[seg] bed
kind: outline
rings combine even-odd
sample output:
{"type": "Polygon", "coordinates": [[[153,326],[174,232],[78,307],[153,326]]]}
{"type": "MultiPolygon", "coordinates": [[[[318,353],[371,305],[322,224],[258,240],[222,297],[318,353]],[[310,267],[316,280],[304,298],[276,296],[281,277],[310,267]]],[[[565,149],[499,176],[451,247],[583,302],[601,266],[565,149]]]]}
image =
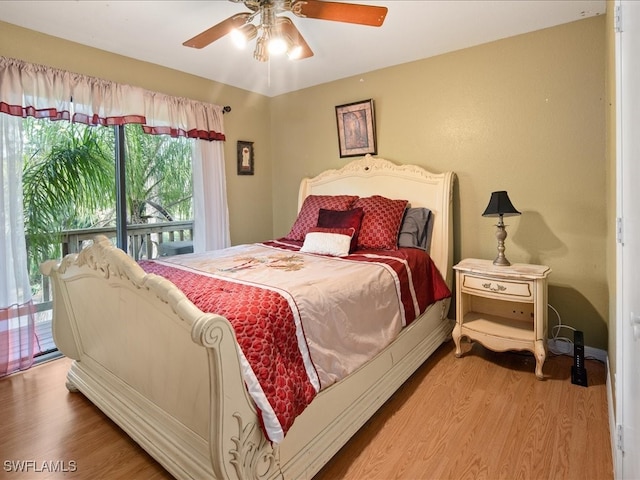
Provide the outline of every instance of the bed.
{"type": "MultiPolygon", "coordinates": [[[[439,299],[417,314],[388,345],[343,378],[320,390],[289,426],[284,437],[275,441],[266,433],[262,411],[248,391],[241,349],[229,319],[197,307],[173,282],[145,270],[104,237],[97,237],[91,245],[78,254],[67,255],[61,262],[49,261],[42,264],[42,272],[51,277],[54,291],[53,335],[60,352],[74,360],[67,376],[67,389],[83,393],[176,478],[203,479],[311,479],[430,355],[450,337],[453,324],[447,317],[451,297],[439,299]]],[[[450,290],[453,277],[452,194],[455,175],[451,172],[434,174],[414,165],[400,165],[367,155],[335,170],[329,170],[301,181],[298,204],[301,211],[307,198],[347,195],[362,198],[375,196],[406,200],[412,208],[427,208],[431,211],[430,257],[450,290]]],[[[335,261],[349,261],[351,255],[335,261]]],[[[308,257],[319,257],[313,250],[308,257]]]]}

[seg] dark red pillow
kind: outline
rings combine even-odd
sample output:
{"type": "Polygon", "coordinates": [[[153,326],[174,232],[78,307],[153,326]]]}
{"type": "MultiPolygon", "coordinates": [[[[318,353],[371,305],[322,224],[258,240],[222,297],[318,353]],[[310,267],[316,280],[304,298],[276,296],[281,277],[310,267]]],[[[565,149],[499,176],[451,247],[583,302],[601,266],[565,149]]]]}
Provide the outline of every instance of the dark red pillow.
{"type": "Polygon", "coordinates": [[[353,228],[354,232],[352,237],[351,244],[350,253],[357,249],[358,241],[358,233],[359,233],[364,213],[364,209],[360,207],[354,209],[341,211],[325,209],[321,208],[319,211],[317,226],[324,228],[353,228]]]}
{"type": "Polygon", "coordinates": [[[285,238],[298,241],[304,241],[306,233],[313,227],[317,226],[319,210],[322,208],[336,210],[348,210],[351,206],[358,198],[357,196],[345,195],[338,195],[334,196],[328,195],[310,195],[305,198],[297,218],[289,233],[285,238]]]}

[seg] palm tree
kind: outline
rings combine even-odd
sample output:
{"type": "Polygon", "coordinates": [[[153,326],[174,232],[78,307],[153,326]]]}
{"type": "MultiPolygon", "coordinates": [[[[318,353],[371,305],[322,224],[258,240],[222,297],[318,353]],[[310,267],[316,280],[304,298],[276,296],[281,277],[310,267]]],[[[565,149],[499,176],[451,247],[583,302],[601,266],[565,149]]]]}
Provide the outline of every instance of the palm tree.
{"type": "Polygon", "coordinates": [[[93,227],[105,222],[96,213],[112,210],[114,203],[114,170],[113,153],[108,150],[110,129],[96,129],[66,122],[53,122],[28,118],[25,122],[27,136],[26,155],[23,171],[23,197],[25,228],[28,240],[29,269],[36,277],[40,261],[49,258],[60,258],[60,232],[64,229],[93,227]]]}
{"type": "MultiPolygon", "coordinates": [[[[113,129],[27,118],[25,122],[26,141],[23,180],[25,227],[28,240],[29,266],[34,286],[39,283],[38,265],[46,258],[60,258],[60,232],[69,229],[115,225],[115,138],[113,129]]],[[[125,129],[126,147],[125,175],[128,212],[127,224],[147,223],[154,218],[164,221],[192,218],[191,194],[192,190],[191,167],[191,146],[189,140],[144,134],[140,125],[127,125],[125,129]]]]}
{"type": "Polygon", "coordinates": [[[183,138],[176,139],[165,136],[154,136],[145,134],[141,126],[132,124],[125,127],[126,147],[126,193],[129,218],[128,223],[133,224],[147,223],[154,218],[164,221],[171,221],[178,218],[183,219],[192,218],[191,194],[192,190],[191,163],[191,146],[189,141],[183,138]]]}

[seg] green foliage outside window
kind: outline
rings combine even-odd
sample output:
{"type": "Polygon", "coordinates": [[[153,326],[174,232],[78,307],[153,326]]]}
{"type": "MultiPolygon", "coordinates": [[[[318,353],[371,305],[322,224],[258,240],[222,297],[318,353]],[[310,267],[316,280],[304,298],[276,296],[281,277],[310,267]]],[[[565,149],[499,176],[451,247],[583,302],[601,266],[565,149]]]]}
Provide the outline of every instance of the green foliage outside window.
{"type": "MultiPolygon", "coordinates": [[[[113,127],[93,127],[61,121],[56,122],[26,118],[24,122],[25,139],[24,144],[23,195],[25,229],[27,237],[29,269],[34,290],[39,288],[39,264],[46,259],[61,257],[60,233],[65,230],[115,226],[116,205],[115,194],[115,133],[113,127]]],[[[125,130],[125,169],[127,224],[133,224],[192,219],[191,141],[187,139],[145,134],[140,125],[126,125],[125,130]]]]}

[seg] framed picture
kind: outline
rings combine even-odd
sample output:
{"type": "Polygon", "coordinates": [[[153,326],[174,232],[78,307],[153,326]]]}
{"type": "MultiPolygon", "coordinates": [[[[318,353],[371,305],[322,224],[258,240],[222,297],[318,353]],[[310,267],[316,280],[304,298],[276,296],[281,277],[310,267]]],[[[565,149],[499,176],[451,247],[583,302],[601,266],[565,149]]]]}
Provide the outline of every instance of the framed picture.
{"type": "Polygon", "coordinates": [[[361,156],[367,154],[377,155],[374,108],[373,99],[367,100],[336,106],[336,114],[339,144],[340,158],[346,157],[361,156]]]}
{"type": "Polygon", "coordinates": [[[243,141],[237,141],[237,175],[254,175],[254,153],[253,142],[243,141]]]}

